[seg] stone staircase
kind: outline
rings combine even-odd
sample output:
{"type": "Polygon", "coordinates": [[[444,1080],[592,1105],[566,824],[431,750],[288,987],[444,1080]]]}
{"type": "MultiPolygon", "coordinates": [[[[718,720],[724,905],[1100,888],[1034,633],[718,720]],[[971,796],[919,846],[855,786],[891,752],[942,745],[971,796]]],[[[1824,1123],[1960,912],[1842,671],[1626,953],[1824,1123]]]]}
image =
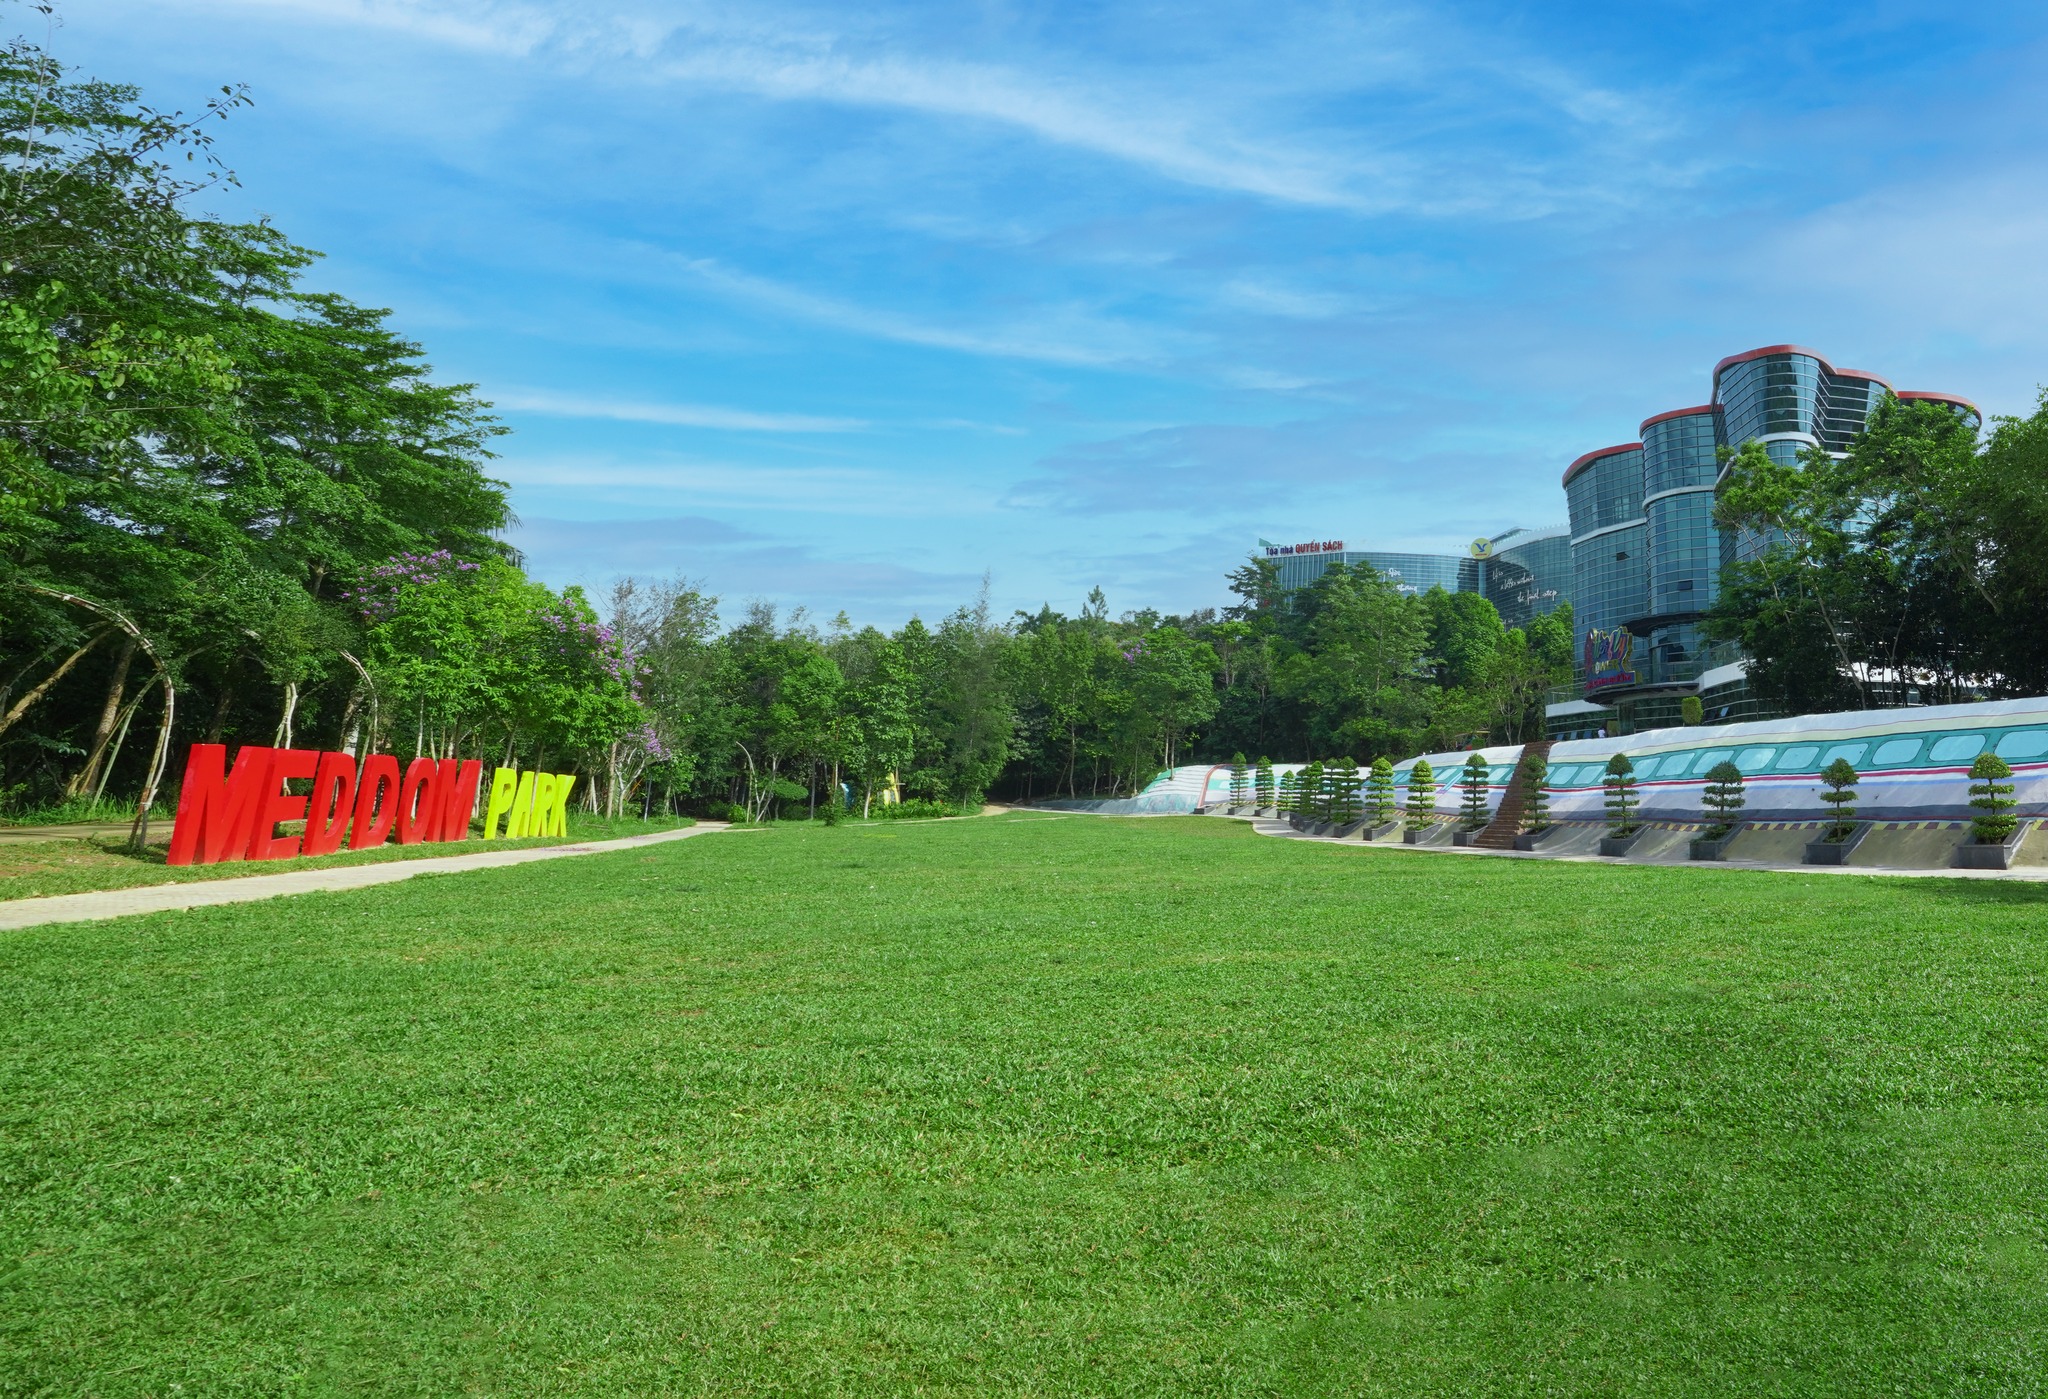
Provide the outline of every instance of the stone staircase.
{"type": "Polygon", "coordinates": [[[1547,758],[1553,746],[1553,740],[1543,739],[1527,743],[1509,780],[1507,789],[1491,821],[1471,841],[1475,846],[1493,849],[1511,849],[1520,830],[1526,804],[1524,777],[1527,764],[1535,757],[1547,758]]]}

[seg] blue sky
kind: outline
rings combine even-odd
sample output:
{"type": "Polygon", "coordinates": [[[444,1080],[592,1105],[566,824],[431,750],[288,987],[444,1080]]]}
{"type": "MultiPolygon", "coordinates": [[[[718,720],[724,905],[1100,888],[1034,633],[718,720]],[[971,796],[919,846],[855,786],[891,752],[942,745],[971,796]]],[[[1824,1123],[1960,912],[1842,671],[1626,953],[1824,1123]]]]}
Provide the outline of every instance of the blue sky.
{"type": "Polygon", "coordinates": [[[264,214],[327,257],[315,279],[394,315],[446,378],[476,381],[515,431],[501,446],[530,569],[552,582],[601,586],[619,572],[695,578],[737,610],[754,596],[887,625],[951,610],[989,576],[994,606],[1073,610],[1099,584],[1115,609],[1211,606],[1257,536],[1427,549],[1565,516],[1559,473],[1581,451],[1630,439],[1648,414],[1704,401],[1715,359],[1757,345],[1794,340],[1905,387],[1957,391],[1996,413],[2027,413],[2048,373],[2048,5],[1992,3],[1152,4],[701,4],[624,0],[68,0],[53,48],[88,74],[140,84],[154,106],[194,106],[223,82],[247,82],[256,103],[219,134],[243,187],[213,199],[215,213],[264,214]]]}

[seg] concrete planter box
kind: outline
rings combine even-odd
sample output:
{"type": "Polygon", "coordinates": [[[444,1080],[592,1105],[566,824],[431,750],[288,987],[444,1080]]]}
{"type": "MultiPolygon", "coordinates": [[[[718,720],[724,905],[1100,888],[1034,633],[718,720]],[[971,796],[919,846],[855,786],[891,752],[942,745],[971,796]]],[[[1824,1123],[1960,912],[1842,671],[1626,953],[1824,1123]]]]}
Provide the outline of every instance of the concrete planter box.
{"type": "Polygon", "coordinates": [[[1732,827],[1725,835],[1718,838],[1710,838],[1704,835],[1691,840],[1689,847],[1689,858],[1694,861],[1721,861],[1727,859],[1727,850],[1742,832],[1739,824],[1732,827]]]}
{"type": "Polygon", "coordinates": [[[1424,843],[1435,827],[1427,827],[1407,826],[1403,831],[1403,844],[1415,845],[1424,843]]]}
{"type": "Polygon", "coordinates": [[[1477,839],[1484,828],[1472,829],[1461,828],[1453,833],[1453,845],[1458,847],[1469,848],[1476,846],[1477,839]]]}
{"type": "Polygon", "coordinates": [[[1307,829],[1308,833],[1315,836],[1329,836],[1335,831],[1335,827],[1329,822],[1317,820],[1309,822],[1307,829]]]}
{"type": "Polygon", "coordinates": [[[1374,824],[1367,824],[1361,838],[1368,841],[1381,841],[1400,828],[1402,823],[1397,819],[1374,824]]]}
{"type": "Polygon", "coordinates": [[[1847,838],[1838,842],[1819,839],[1810,842],[1804,847],[1803,863],[1812,866],[1843,866],[1848,864],[1850,856],[1866,837],[1873,823],[1857,822],[1847,838]]]}
{"type": "Polygon", "coordinates": [[[2012,860],[2032,823],[2022,819],[2011,834],[2003,843],[1989,844],[1978,843],[1973,835],[1965,837],[1964,841],[1956,847],[1950,866],[1957,869],[2004,870],[2011,868],[2012,860]]]}
{"type": "Polygon", "coordinates": [[[1255,816],[1266,819],[1278,819],[1279,813],[1277,807],[1257,807],[1252,809],[1255,816]]]}
{"type": "Polygon", "coordinates": [[[1555,835],[1562,828],[1554,824],[1539,829],[1516,835],[1514,839],[1513,848],[1518,851],[1527,852],[1539,851],[1543,842],[1555,835]]]}
{"type": "Polygon", "coordinates": [[[1601,856],[1612,857],[1626,857],[1646,833],[1647,827],[1639,827],[1628,836],[1618,837],[1611,835],[1601,837],[1598,852],[1601,856]]]}

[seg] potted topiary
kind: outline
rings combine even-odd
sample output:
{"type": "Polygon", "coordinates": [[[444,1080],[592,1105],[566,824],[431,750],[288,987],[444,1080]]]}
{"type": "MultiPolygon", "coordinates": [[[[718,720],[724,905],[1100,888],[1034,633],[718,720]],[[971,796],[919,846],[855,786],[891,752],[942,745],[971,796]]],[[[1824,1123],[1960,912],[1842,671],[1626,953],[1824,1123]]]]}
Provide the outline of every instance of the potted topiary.
{"type": "Polygon", "coordinates": [[[1520,765],[1519,779],[1523,787],[1524,801],[1521,830],[1514,838],[1514,848],[1521,851],[1534,851],[1553,830],[1549,815],[1547,786],[1548,772],[1547,758],[1539,753],[1524,758],[1520,765]]]}
{"type": "Polygon", "coordinates": [[[1306,829],[1317,821],[1322,792],[1323,765],[1319,761],[1309,763],[1299,773],[1296,787],[1295,826],[1306,829]]]}
{"type": "Polygon", "coordinates": [[[1228,791],[1229,809],[1232,814],[1237,814],[1247,800],[1250,782],[1245,755],[1238,751],[1232,756],[1228,791]]]}
{"type": "Polygon", "coordinates": [[[1330,819],[1340,837],[1354,834],[1360,819],[1360,776],[1356,760],[1344,756],[1332,764],[1330,770],[1330,784],[1331,796],[1330,819]]]}
{"type": "Polygon", "coordinates": [[[1852,764],[1839,756],[1823,769],[1820,776],[1826,788],[1821,799],[1832,811],[1831,819],[1816,839],[1806,844],[1803,859],[1807,865],[1847,865],[1850,855],[1867,834],[1869,824],[1856,821],[1855,790],[1859,776],[1852,764]]]}
{"type": "Polygon", "coordinates": [[[2016,817],[2011,765],[1990,751],[1979,754],[1971,766],[1971,806],[1978,812],[1971,820],[1971,834],[1955,850],[1951,867],[1969,869],[2008,869],[2025,832],[2025,824],[2016,817]]]}
{"type": "Polygon", "coordinates": [[[1368,824],[1365,836],[1367,840],[1377,840],[1387,835],[1396,824],[1396,793],[1393,766],[1389,758],[1383,755],[1373,760],[1366,785],[1365,805],[1368,824]]]}
{"type": "Polygon", "coordinates": [[[1626,856],[1640,838],[1644,828],[1635,818],[1638,801],[1636,790],[1637,782],[1632,761],[1624,753],[1616,753],[1607,763],[1603,780],[1609,829],[1600,842],[1599,853],[1604,856],[1626,856]]]}
{"type": "Polygon", "coordinates": [[[1274,812],[1276,816],[1291,821],[1295,813],[1298,779],[1295,773],[1290,772],[1279,775],[1276,790],[1274,812]]]}
{"type": "Polygon", "coordinates": [[[1488,792],[1490,767],[1481,754],[1475,750],[1469,756],[1460,777],[1461,797],[1460,827],[1453,835],[1454,845],[1470,846],[1477,835],[1489,822],[1488,792]]]}
{"type": "Polygon", "coordinates": [[[1254,804],[1258,815],[1270,816],[1277,815],[1275,778],[1270,760],[1262,754],[1256,765],[1254,773],[1254,804]]]}
{"type": "Polygon", "coordinates": [[[1406,827],[1403,834],[1404,844],[1420,844],[1436,819],[1434,774],[1426,759],[1418,758],[1410,772],[1406,813],[1406,827]]]}
{"type": "Polygon", "coordinates": [[[1733,762],[1723,759],[1708,772],[1703,798],[1707,823],[1701,834],[1690,842],[1690,859],[1702,861],[1718,861],[1726,858],[1726,851],[1738,833],[1737,814],[1746,803],[1744,775],[1733,762]]]}

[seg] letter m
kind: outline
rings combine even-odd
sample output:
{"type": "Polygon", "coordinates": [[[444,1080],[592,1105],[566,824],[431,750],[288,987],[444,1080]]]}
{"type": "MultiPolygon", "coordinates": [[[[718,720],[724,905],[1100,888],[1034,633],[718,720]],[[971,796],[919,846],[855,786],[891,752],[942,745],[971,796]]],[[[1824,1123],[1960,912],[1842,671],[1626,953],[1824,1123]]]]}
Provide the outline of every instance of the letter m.
{"type": "Polygon", "coordinates": [[[239,750],[231,773],[225,770],[225,746],[214,744],[194,744],[190,750],[167,858],[168,865],[206,864],[245,858],[252,828],[266,797],[273,750],[246,745],[239,750]]]}

